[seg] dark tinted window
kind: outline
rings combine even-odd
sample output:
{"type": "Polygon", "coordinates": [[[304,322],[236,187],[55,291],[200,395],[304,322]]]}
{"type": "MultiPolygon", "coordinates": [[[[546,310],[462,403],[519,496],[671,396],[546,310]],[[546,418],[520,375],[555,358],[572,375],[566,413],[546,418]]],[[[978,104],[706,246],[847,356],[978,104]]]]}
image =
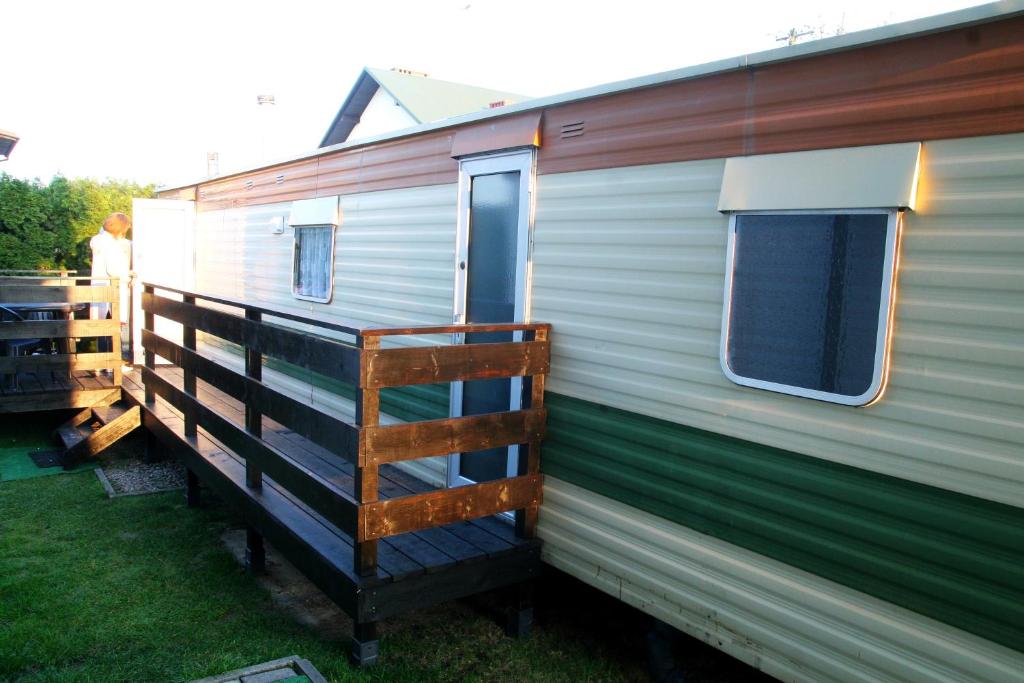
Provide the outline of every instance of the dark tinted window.
{"type": "Polygon", "coordinates": [[[736,215],[735,241],[726,361],[732,371],[743,377],[847,396],[858,396],[869,390],[874,374],[888,219],[888,214],[736,215]]]}

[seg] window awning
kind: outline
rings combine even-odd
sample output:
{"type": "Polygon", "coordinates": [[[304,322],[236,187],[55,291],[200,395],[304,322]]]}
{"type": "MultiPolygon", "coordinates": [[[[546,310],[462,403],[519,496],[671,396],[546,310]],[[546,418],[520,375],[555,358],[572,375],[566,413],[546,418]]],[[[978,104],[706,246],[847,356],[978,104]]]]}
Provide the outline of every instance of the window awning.
{"type": "Polygon", "coordinates": [[[916,193],[921,142],[905,143],[729,158],[726,163],[718,207],[721,212],[777,210],[882,208],[914,208],[916,193]]]}
{"type": "Polygon", "coordinates": [[[340,219],[339,200],[338,196],[326,197],[293,201],[288,222],[290,226],[340,225],[340,219]]]}

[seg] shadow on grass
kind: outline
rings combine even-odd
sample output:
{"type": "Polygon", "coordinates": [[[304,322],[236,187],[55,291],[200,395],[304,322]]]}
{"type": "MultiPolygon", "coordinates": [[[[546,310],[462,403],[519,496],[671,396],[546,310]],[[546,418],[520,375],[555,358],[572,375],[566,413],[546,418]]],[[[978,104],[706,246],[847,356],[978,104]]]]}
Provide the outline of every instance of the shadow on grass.
{"type": "MultiPolygon", "coordinates": [[[[530,639],[509,640],[489,613],[497,607],[492,596],[447,604],[384,622],[382,665],[367,671],[356,671],[347,664],[344,637],[351,624],[342,617],[340,628],[324,628],[297,620],[278,606],[255,580],[246,575],[220,538],[241,523],[214,499],[197,511],[185,508],[180,492],[109,500],[93,476],[68,476],[2,483],[0,492],[0,681],[186,681],[293,654],[309,658],[329,680],[446,681],[648,681],[646,636],[652,623],[646,615],[551,569],[538,587],[536,626],[530,639]]],[[[700,643],[687,639],[674,645],[689,682],[714,682],[768,680],[700,643]]]]}

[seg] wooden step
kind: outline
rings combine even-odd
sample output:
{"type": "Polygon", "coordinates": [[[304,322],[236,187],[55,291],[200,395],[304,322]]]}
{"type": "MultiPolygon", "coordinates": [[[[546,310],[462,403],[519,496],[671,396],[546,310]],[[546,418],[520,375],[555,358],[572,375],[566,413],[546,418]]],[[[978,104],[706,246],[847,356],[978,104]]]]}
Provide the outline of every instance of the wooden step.
{"type": "Polygon", "coordinates": [[[57,437],[63,446],[65,450],[72,448],[81,442],[85,437],[78,428],[79,427],[65,424],[60,426],[56,431],[57,437]]]}
{"type": "Polygon", "coordinates": [[[70,449],[76,446],[88,436],[88,433],[84,433],[80,426],[87,425],[93,417],[91,408],[87,408],[78,412],[70,419],[55,430],[55,436],[64,446],[65,450],[70,449]]]}
{"type": "MultiPolygon", "coordinates": [[[[141,426],[141,414],[138,406],[134,406],[123,411],[66,451],[60,459],[64,469],[70,469],[83,460],[95,456],[125,436],[141,426]]],[[[111,417],[113,413],[107,413],[106,417],[111,417]]]]}
{"type": "Polygon", "coordinates": [[[129,406],[123,401],[118,402],[107,406],[96,406],[91,409],[91,414],[101,425],[105,425],[109,424],[124,414],[129,410],[129,406]]]}

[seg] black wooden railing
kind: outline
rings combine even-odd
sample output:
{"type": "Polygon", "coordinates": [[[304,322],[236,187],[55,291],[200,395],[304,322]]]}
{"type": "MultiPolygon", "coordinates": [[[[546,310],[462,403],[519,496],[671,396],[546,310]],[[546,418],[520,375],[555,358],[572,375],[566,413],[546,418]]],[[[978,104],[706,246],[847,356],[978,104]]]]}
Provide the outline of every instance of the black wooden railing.
{"type": "Polygon", "coordinates": [[[246,461],[246,486],[259,489],[267,475],[356,541],[355,571],[364,576],[376,574],[377,540],[389,536],[515,510],[518,535],[533,537],[541,498],[540,445],[545,430],[544,381],[550,363],[547,323],[371,328],[321,321],[226,298],[146,284],[143,293],[145,367],[143,371],[147,403],[159,396],[183,413],[186,436],[195,438],[199,427],[246,461]],[[380,425],[380,390],[387,387],[511,377],[531,376],[530,391],[521,410],[390,425],[380,425]],[[380,501],[377,476],[380,465],[432,456],[516,445],[524,447],[518,476],[380,501]],[[282,394],[261,381],[263,357],[274,358],[356,387],[355,420],[349,423],[282,394]],[[261,438],[264,415],[355,465],[355,484],[351,494],[321,477],[261,438]],[[381,339],[387,336],[521,331],[522,342],[454,344],[381,349],[381,339]],[[196,352],[196,331],[242,346],[245,354],[245,374],[238,373],[196,352]],[[198,378],[245,404],[244,429],[199,399],[195,389],[198,378]],[[350,336],[352,344],[302,331],[264,320],[264,315],[350,336]],[[180,389],[156,372],[155,357],[160,356],[183,369],[184,381],[180,389]],[[182,344],[158,336],[153,328],[157,316],[183,325],[182,344]],[[223,306],[240,311],[241,315],[224,311],[223,306]],[[182,298],[157,294],[158,289],[182,298]]]}

